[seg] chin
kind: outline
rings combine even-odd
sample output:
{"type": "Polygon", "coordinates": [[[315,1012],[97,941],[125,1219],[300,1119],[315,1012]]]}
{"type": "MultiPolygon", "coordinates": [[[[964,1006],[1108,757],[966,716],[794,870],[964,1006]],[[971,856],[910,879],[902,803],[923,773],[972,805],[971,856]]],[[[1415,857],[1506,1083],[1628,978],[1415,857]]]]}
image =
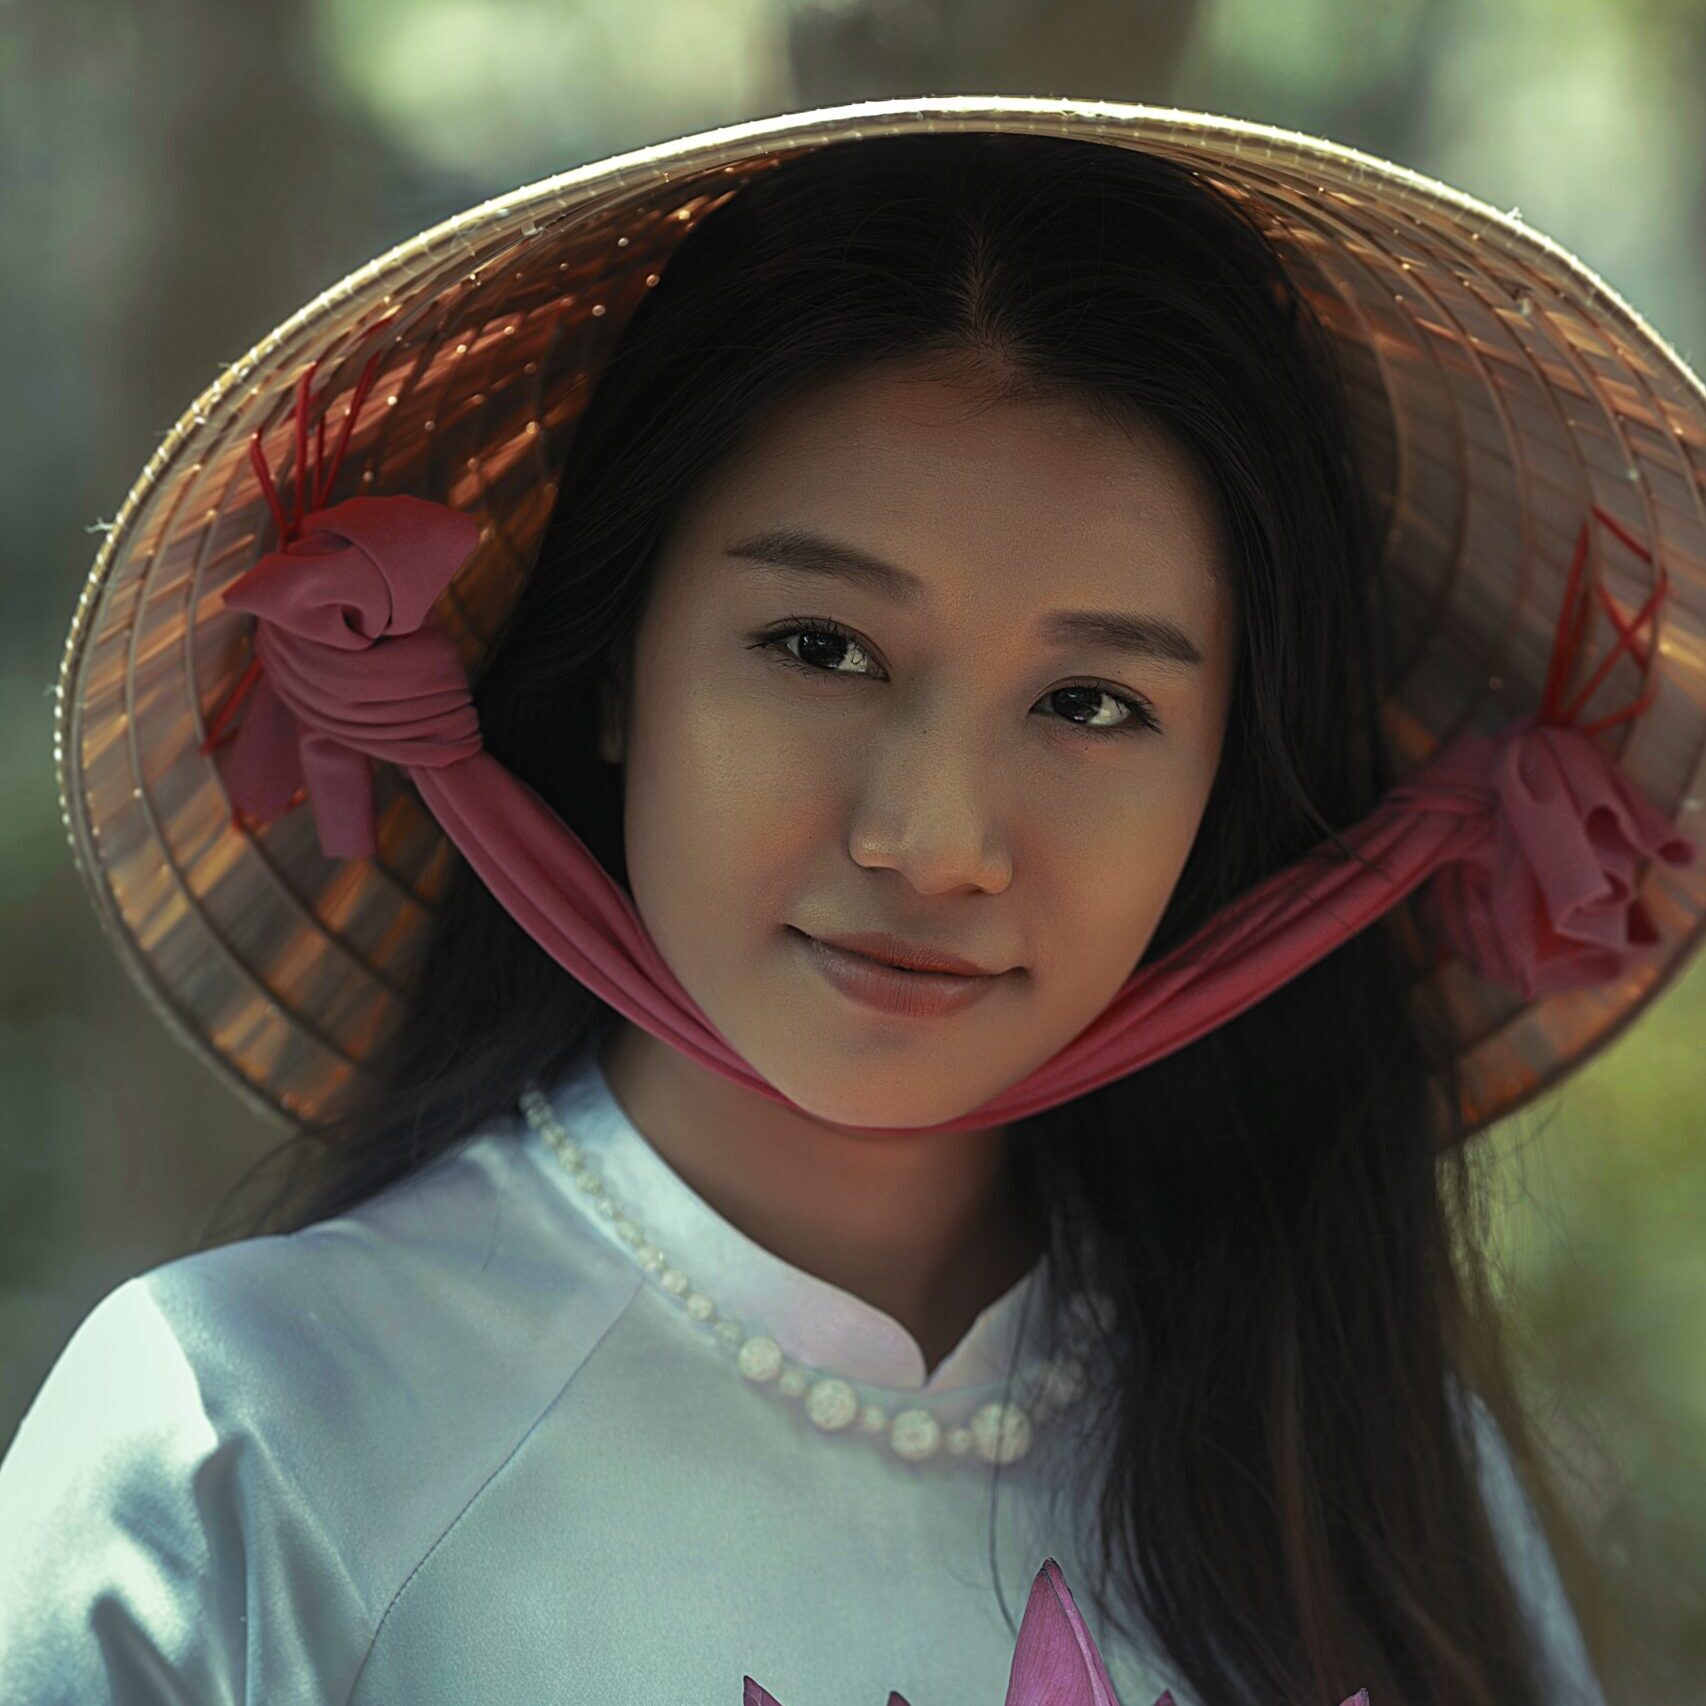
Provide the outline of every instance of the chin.
{"type": "MultiPolygon", "coordinates": [[[[845,1128],[871,1128],[871,1135],[900,1134],[955,1119],[994,1096],[994,1090],[944,1099],[941,1076],[926,1049],[920,1051],[916,1094],[906,1095],[903,1075],[888,1058],[875,1068],[870,1060],[849,1059],[846,1071],[831,1083],[820,1072],[809,1082],[791,1085],[782,1078],[772,1077],[768,1080],[792,1100],[800,1112],[827,1125],[845,1128]],[[885,1094],[874,1095],[870,1083],[875,1070],[885,1079],[885,1094]]],[[[821,1064],[824,1051],[821,1041],[812,1050],[821,1064]]]]}

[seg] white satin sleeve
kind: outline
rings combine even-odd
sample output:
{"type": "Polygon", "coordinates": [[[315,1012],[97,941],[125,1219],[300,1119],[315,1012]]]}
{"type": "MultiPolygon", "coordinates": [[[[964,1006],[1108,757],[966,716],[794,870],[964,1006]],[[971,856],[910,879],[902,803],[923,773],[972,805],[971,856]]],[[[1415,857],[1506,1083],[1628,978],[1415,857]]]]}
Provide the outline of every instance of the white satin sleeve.
{"type": "Polygon", "coordinates": [[[320,1676],[318,1634],[363,1621],[340,1565],[304,1501],[283,1480],[264,1439],[234,1422],[237,1412],[204,1395],[203,1382],[142,1277],[120,1284],[85,1317],[55,1362],[0,1463],[0,1698],[13,1706],[241,1706],[254,1699],[283,1702],[341,1699],[349,1684],[320,1676]]]}
{"type": "Polygon", "coordinates": [[[1483,1400],[1475,1395],[1469,1400],[1483,1496],[1505,1566],[1538,1647],[1548,1706],[1607,1706],[1539,1518],[1517,1475],[1504,1436],[1483,1400]]]}

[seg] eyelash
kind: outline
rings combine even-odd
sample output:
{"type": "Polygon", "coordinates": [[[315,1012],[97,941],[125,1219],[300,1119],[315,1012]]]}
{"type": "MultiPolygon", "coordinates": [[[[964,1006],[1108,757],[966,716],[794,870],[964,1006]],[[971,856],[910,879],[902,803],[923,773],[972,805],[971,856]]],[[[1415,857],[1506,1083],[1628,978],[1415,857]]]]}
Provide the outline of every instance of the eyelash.
{"type": "MultiPolygon", "coordinates": [[[[754,643],[754,649],[768,650],[779,664],[814,675],[836,677],[842,672],[809,663],[787,651],[782,643],[803,633],[820,633],[843,639],[863,650],[868,650],[856,636],[838,624],[820,618],[790,617],[786,625],[768,632],[754,643]]],[[[1125,723],[1113,728],[1093,729],[1058,719],[1066,727],[1094,741],[1143,732],[1160,733],[1160,726],[1147,702],[1098,682],[1067,683],[1050,691],[1050,695],[1080,688],[1105,694],[1126,707],[1133,714],[1125,723]]],[[[850,679],[870,679],[855,676],[850,679]]]]}

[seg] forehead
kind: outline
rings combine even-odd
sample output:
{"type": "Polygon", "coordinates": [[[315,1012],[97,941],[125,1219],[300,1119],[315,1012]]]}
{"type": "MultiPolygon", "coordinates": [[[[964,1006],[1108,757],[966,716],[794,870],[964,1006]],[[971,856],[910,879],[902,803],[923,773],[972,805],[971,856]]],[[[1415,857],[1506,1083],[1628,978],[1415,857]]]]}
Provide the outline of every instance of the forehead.
{"type": "Polygon", "coordinates": [[[682,519],[695,542],[719,549],[730,529],[794,524],[839,537],[905,566],[928,583],[952,586],[958,573],[1004,571],[1059,591],[1063,585],[1110,595],[1144,589],[1200,611],[1226,591],[1225,547],[1213,494],[1189,454],[1159,429],[1113,424],[1071,401],[990,402],[987,384],[958,380],[916,363],[869,369],[787,400],[758,422],[682,519]]]}

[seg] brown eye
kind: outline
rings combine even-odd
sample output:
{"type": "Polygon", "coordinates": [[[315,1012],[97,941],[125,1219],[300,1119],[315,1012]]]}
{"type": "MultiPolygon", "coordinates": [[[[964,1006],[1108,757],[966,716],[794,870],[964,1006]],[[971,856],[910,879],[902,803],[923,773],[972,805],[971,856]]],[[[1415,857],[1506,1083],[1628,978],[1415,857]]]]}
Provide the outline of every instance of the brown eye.
{"type": "Polygon", "coordinates": [[[1088,733],[1119,733],[1135,722],[1155,733],[1160,726],[1147,705],[1124,694],[1099,685],[1083,684],[1052,690],[1048,697],[1056,700],[1066,695],[1085,695],[1084,702],[1093,705],[1096,700],[1109,700],[1125,708],[1128,714],[1125,720],[1116,725],[1095,729],[1079,724],[1088,733]]]}
{"type": "MultiPolygon", "coordinates": [[[[769,651],[783,666],[821,676],[849,676],[854,679],[877,679],[860,672],[847,672],[821,660],[825,654],[831,659],[850,650],[868,658],[868,653],[858,638],[838,624],[822,619],[798,617],[752,641],[754,649],[769,651]],[[798,654],[789,649],[787,642],[798,639],[802,646],[798,654]],[[808,647],[818,654],[818,662],[807,652],[808,647]]],[[[1080,695],[1092,707],[1098,698],[1112,701],[1124,708],[1128,715],[1117,725],[1097,728],[1063,717],[1051,719],[1092,739],[1139,732],[1162,732],[1149,703],[1100,683],[1079,683],[1050,690],[1044,700],[1053,700],[1069,695],[1080,695]]]]}

